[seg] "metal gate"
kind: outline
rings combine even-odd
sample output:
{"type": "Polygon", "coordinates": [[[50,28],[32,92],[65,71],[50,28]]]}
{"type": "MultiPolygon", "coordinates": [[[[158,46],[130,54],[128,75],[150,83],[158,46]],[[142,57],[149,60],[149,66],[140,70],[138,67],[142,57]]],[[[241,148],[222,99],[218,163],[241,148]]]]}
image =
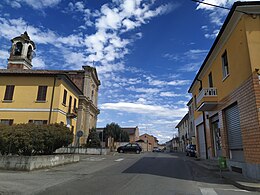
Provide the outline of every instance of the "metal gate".
{"type": "Polygon", "coordinates": [[[206,147],[205,140],[204,127],[203,123],[197,126],[198,133],[199,143],[199,148],[200,158],[202,158],[206,159],[206,147]]]}
{"type": "Polygon", "coordinates": [[[241,133],[240,122],[238,105],[236,104],[235,104],[225,110],[225,115],[227,132],[228,136],[228,142],[231,155],[231,159],[235,160],[242,161],[244,160],[243,151],[242,135],[241,133]]]}

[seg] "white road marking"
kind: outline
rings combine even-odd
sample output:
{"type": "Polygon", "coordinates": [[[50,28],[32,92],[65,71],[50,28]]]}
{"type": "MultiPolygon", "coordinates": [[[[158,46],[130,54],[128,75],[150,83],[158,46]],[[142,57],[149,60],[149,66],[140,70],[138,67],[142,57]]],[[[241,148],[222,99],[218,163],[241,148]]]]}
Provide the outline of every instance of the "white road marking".
{"type": "Polygon", "coordinates": [[[114,161],[118,162],[124,160],[124,158],[120,158],[114,161]]]}
{"type": "Polygon", "coordinates": [[[105,159],[107,158],[105,158],[91,157],[84,159],[81,160],[92,161],[101,161],[105,159]]]}
{"type": "Polygon", "coordinates": [[[250,192],[250,191],[238,189],[222,189],[220,190],[230,191],[243,192],[251,193],[250,192]]]}
{"type": "Polygon", "coordinates": [[[202,194],[203,195],[217,195],[217,194],[213,188],[200,188],[200,190],[202,194]]]}

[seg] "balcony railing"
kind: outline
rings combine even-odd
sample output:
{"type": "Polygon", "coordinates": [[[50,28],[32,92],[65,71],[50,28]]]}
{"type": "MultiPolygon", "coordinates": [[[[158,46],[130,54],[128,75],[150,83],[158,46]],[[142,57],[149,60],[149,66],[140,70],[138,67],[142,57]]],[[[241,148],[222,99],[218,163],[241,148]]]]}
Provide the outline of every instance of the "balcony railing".
{"type": "Polygon", "coordinates": [[[78,108],[75,107],[71,108],[73,107],[69,107],[67,114],[68,117],[73,118],[77,117],[77,114],[78,108]]]}
{"type": "Polygon", "coordinates": [[[198,96],[196,102],[198,106],[199,102],[203,99],[201,98],[208,97],[216,97],[217,95],[217,89],[215,88],[203,88],[200,92],[198,96]]]}

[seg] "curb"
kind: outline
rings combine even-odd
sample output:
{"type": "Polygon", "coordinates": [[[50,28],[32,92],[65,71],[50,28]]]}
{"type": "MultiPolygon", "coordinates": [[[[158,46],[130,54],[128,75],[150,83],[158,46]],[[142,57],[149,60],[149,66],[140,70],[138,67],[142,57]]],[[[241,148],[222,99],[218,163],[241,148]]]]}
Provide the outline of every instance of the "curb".
{"type": "Polygon", "coordinates": [[[247,190],[247,191],[251,191],[260,192],[260,187],[256,187],[244,185],[239,182],[238,182],[227,177],[223,175],[218,174],[223,178],[229,183],[240,189],[247,190]]]}
{"type": "MultiPolygon", "coordinates": [[[[205,165],[202,163],[198,163],[201,161],[197,160],[193,160],[195,161],[189,160],[204,168],[208,169],[208,170],[213,172],[221,177],[226,180],[227,183],[231,184],[240,189],[247,190],[247,191],[251,191],[260,192],[260,187],[255,187],[241,184],[241,183],[232,179],[228,177],[223,174],[221,174],[219,173],[219,169],[205,165]]],[[[222,170],[222,171],[226,172],[230,172],[229,171],[227,168],[226,170],[222,170]]]]}

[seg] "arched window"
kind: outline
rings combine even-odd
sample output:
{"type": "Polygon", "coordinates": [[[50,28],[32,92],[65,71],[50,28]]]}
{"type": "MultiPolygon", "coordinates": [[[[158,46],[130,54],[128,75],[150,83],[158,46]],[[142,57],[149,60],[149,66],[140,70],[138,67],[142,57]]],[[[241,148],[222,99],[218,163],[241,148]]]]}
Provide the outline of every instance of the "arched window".
{"type": "Polygon", "coordinates": [[[23,44],[21,42],[17,42],[19,43],[16,43],[15,48],[15,55],[21,55],[22,53],[23,44]]]}
{"type": "Polygon", "coordinates": [[[15,51],[14,55],[20,56],[22,53],[23,44],[20,42],[18,42],[17,44],[16,42],[15,51]]]}
{"type": "Polygon", "coordinates": [[[28,59],[32,59],[32,48],[31,44],[28,48],[27,57],[28,59]]]}

